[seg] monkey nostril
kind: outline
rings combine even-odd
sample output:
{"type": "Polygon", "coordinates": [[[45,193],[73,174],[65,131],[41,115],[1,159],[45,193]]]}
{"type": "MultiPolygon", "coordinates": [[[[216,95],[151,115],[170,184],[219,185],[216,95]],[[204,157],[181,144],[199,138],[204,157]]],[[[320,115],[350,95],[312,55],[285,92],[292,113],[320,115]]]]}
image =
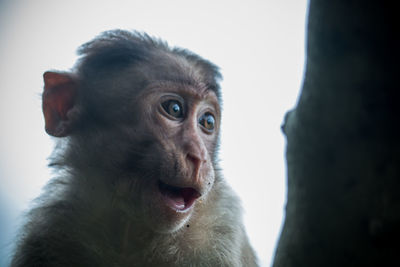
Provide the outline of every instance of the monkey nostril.
{"type": "Polygon", "coordinates": [[[200,166],[202,162],[202,160],[198,157],[192,154],[187,154],[187,159],[191,162],[192,162],[195,167],[196,168],[200,167],[200,166]]]}

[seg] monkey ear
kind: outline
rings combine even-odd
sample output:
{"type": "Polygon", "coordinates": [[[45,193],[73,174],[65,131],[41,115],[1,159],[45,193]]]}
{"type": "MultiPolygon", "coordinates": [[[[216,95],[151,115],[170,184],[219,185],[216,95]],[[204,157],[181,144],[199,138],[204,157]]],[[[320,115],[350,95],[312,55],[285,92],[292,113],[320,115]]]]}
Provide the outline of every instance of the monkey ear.
{"type": "Polygon", "coordinates": [[[71,113],[75,103],[77,91],[77,82],[71,74],[67,73],[50,72],[46,72],[43,74],[44,84],[44,90],[42,96],[42,107],[45,120],[45,129],[48,134],[57,137],[62,137],[67,136],[70,132],[73,124],[71,113]]]}

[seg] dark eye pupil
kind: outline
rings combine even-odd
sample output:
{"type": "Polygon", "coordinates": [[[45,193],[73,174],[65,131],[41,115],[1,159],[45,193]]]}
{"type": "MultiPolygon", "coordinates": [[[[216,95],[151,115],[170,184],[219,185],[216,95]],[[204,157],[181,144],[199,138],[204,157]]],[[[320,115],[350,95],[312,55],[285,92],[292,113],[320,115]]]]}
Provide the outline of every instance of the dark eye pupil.
{"type": "Polygon", "coordinates": [[[171,111],[173,113],[179,113],[180,109],[179,105],[175,103],[176,104],[172,104],[171,111]]]}
{"type": "Polygon", "coordinates": [[[207,119],[207,124],[210,125],[214,125],[214,118],[212,116],[208,116],[207,119]]]}
{"type": "Polygon", "coordinates": [[[214,116],[208,113],[207,113],[200,117],[199,123],[205,128],[210,131],[214,130],[215,120],[214,116]]]}
{"type": "Polygon", "coordinates": [[[181,103],[175,100],[170,100],[163,103],[162,104],[163,109],[170,115],[176,118],[182,118],[183,116],[183,111],[181,103]]]}

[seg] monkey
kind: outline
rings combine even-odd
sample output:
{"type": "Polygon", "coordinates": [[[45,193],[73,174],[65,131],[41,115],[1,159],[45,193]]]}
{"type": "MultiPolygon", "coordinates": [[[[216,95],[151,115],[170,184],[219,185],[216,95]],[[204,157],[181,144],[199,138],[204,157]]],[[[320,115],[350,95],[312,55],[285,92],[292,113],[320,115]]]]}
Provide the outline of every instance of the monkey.
{"type": "Polygon", "coordinates": [[[119,266],[258,266],[257,256],[250,244],[242,220],[242,208],[238,197],[224,179],[218,164],[219,135],[221,124],[221,94],[220,83],[222,76],[217,66],[188,50],[170,46],[163,40],[138,31],[112,30],[103,33],[78,48],[79,59],[70,71],[48,71],[43,74],[44,84],[42,107],[46,131],[55,141],[55,148],[50,157],[49,166],[55,170],[55,177],[51,179],[29,213],[18,237],[11,267],[44,266],[119,266]]]}

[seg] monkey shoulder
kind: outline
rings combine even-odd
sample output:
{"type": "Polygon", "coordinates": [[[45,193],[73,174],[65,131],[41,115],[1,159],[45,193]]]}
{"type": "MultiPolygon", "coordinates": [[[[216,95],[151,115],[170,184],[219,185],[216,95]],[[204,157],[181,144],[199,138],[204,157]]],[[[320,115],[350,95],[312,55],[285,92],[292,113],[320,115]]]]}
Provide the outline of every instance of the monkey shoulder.
{"type": "Polygon", "coordinates": [[[12,267],[47,266],[57,267],[58,266],[102,266],[98,253],[95,248],[88,241],[92,240],[89,231],[86,231],[85,223],[88,211],[87,207],[78,199],[79,195],[71,196],[74,194],[71,186],[72,182],[69,176],[53,178],[45,187],[45,191],[40,197],[35,200],[35,205],[25,217],[25,221],[22,227],[21,234],[17,238],[16,248],[11,265],[12,267]]]}
{"type": "Polygon", "coordinates": [[[11,266],[13,267],[26,266],[56,266],[94,266],[93,264],[97,262],[96,255],[86,248],[82,239],[77,237],[81,235],[74,219],[68,214],[73,213],[74,207],[70,203],[58,200],[43,206],[31,210],[24,228],[23,235],[19,237],[19,241],[15,252],[11,266]],[[63,255],[71,255],[69,258],[63,255]]]}

